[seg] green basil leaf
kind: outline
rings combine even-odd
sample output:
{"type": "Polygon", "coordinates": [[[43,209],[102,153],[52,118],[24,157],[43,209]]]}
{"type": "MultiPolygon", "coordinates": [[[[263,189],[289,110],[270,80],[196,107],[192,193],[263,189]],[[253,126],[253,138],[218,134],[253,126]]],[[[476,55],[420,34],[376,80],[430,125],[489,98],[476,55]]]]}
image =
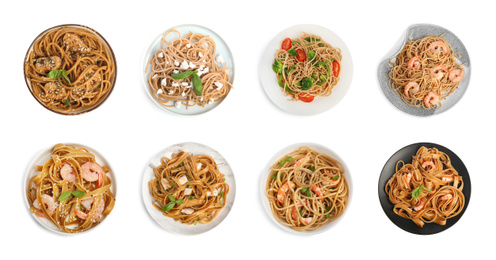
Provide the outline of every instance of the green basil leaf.
{"type": "Polygon", "coordinates": [[[162,211],[166,211],[165,212],[169,211],[175,206],[175,202],[169,202],[169,203],[165,205],[162,209],[162,211]]]}
{"type": "Polygon", "coordinates": [[[175,202],[176,201],[175,197],[171,194],[169,194],[168,197],[170,201],[175,202]]]}
{"type": "Polygon", "coordinates": [[[72,192],[72,196],[73,195],[76,197],[83,197],[87,194],[85,192],[78,190],[76,190],[72,192]]]}
{"type": "Polygon", "coordinates": [[[186,203],[184,201],[179,199],[179,200],[174,201],[176,202],[176,204],[180,205],[186,203]]]}
{"type": "Polygon", "coordinates": [[[422,187],[422,185],[418,186],[412,193],[412,199],[416,199],[421,193],[422,187]]]}
{"type": "Polygon", "coordinates": [[[69,198],[71,194],[71,193],[72,192],[68,191],[63,193],[59,196],[58,201],[63,201],[69,198]]]}
{"type": "Polygon", "coordinates": [[[431,192],[433,191],[421,185],[422,189],[426,190],[427,191],[431,192]]]}
{"type": "Polygon", "coordinates": [[[170,76],[174,79],[180,80],[178,79],[184,79],[188,77],[194,73],[194,71],[185,71],[181,73],[173,74],[170,76]]]}
{"type": "Polygon", "coordinates": [[[53,79],[57,79],[62,77],[66,79],[70,85],[71,84],[72,84],[67,75],[65,70],[51,70],[47,75],[47,77],[53,79]]]}
{"type": "Polygon", "coordinates": [[[197,73],[193,73],[192,75],[193,83],[193,89],[196,95],[200,96],[201,95],[202,95],[203,90],[203,86],[200,78],[197,73]]]}

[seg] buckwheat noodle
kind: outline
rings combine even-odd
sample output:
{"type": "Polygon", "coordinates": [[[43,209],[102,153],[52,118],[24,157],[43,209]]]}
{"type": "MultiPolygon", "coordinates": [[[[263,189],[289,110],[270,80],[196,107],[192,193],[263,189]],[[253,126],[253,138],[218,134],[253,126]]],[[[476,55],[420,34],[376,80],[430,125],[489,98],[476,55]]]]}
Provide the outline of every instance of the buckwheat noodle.
{"type": "Polygon", "coordinates": [[[100,181],[87,181],[83,176],[83,172],[84,164],[89,162],[89,164],[96,163],[94,155],[86,149],[62,144],[58,144],[53,147],[51,156],[43,166],[37,166],[37,169],[40,173],[32,177],[29,181],[26,192],[31,212],[36,215],[47,219],[58,227],[62,232],[73,233],[82,232],[90,229],[98,225],[105,217],[111,213],[115,203],[115,198],[111,190],[112,181],[107,174],[110,169],[106,166],[101,167],[102,171],[100,188],[98,184],[100,181]],[[72,168],[71,181],[61,173],[63,166],[72,168]],[[63,199],[65,195],[67,198],[63,199]]]}
{"type": "Polygon", "coordinates": [[[440,225],[445,225],[447,220],[456,216],[462,211],[465,203],[465,198],[462,192],[464,183],[461,177],[451,164],[450,158],[444,153],[435,148],[431,148],[421,147],[413,157],[411,165],[401,161],[397,161],[395,173],[387,183],[385,189],[390,201],[394,204],[394,212],[398,215],[404,218],[410,219],[416,224],[421,227],[426,223],[436,223],[440,225]]]}
{"type": "Polygon", "coordinates": [[[291,97],[291,100],[295,101],[299,100],[299,95],[327,96],[331,95],[333,89],[338,83],[340,78],[339,75],[334,75],[335,66],[340,66],[342,58],[341,50],[332,46],[323,40],[320,36],[309,34],[302,32],[298,38],[292,39],[292,43],[291,50],[301,49],[308,57],[303,61],[298,61],[297,56],[293,56],[288,53],[288,50],[280,49],[275,53],[275,58],[274,62],[281,61],[283,70],[282,73],[277,73],[278,80],[284,94],[291,97]],[[314,83],[312,87],[308,89],[303,89],[301,83],[304,78],[311,78],[314,83]],[[315,51],[315,56],[313,59],[309,60],[309,51],[315,51]]]}
{"type": "Polygon", "coordinates": [[[33,43],[32,49],[27,55],[24,68],[26,80],[30,82],[33,95],[47,108],[60,113],[83,111],[97,105],[109,95],[116,76],[116,70],[114,58],[109,48],[97,34],[90,29],[66,26],[51,29],[33,43]],[[47,76],[51,70],[65,70],[68,80],[63,77],[57,78],[51,78],[47,76]]]}
{"type": "Polygon", "coordinates": [[[149,92],[155,100],[165,107],[179,107],[183,105],[187,108],[198,105],[203,107],[208,104],[219,101],[227,95],[232,87],[229,74],[226,72],[230,69],[223,60],[219,60],[218,55],[216,57],[216,43],[211,37],[196,33],[188,33],[182,38],[179,31],[175,30],[170,30],[163,36],[160,47],[149,60],[145,71],[151,70],[148,79],[149,92]],[[171,76],[186,71],[194,71],[199,75],[203,88],[201,94],[194,93],[192,75],[182,79],[175,79],[171,76]],[[175,40],[168,42],[167,37],[174,37],[175,40]]]}
{"type": "Polygon", "coordinates": [[[171,158],[163,157],[159,166],[153,168],[154,178],[148,183],[150,192],[153,198],[153,206],[157,209],[161,211],[164,216],[169,217],[184,224],[195,225],[198,223],[206,224],[214,220],[219,214],[226,203],[229,191],[229,186],[225,181],[225,175],[220,172],[214,159],[207,155],[198,154],[194,155],[182,151],[176,154],[172,154],[171,158]]]}
{"type": "Polygon", "coordinates": [[[266,194],[274,217],[278,222],[295,230],[300,231],[308,231],[317,229],[323,225],[339,218],[344,212],[348,203],[348,194],[349,196],[348,184],[344,176],[345,170],[341,163],[335,159],[325,154],[313,150],[307,147],[301,147],[297,150],[287,154],[278,161],[272,165],[271,172],[266,183],[266,194]]]}
{"type": "Polygon", "coordinates": [[[396,57],[390,60],[392,68],[389,73],[389,79],[388,84],[406,104],[416,107],[422,107],[426,109],[439,109],[442,103],[437,101],[442,101],[452,94],[456,90],[464,76],[463,66],[456,61],[461,57],[459,53],[455,53],[449,43],[441,36],[428,36],[417,40],[410,40],[396,57]],[[409,83],[413,84],[416,87],[406,87],[409,83]],[[438,100],[431,103],[432,98],[438,100]]]}

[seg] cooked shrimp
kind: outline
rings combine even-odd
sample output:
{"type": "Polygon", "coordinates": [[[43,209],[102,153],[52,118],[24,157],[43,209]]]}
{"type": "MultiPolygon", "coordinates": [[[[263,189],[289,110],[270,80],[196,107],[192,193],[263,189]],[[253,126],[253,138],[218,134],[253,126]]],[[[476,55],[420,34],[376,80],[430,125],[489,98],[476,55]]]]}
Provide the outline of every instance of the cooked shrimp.
{"type": "Polygon", "coordinates": [[[70,51],[77,52],[82,52],[87,53],[92,50],[81,40],[81,39],[78,35],[69,33],[66,33],[63,38],[63,43],[70,51]]]}
{"type": "Polygon", "coordinates": [[[295,184],[291,181],[285,183],[279,188],[277,196],[278,201],[282,204],[284,204],[284,200],[285,194],[289,189],[290,187],[293,188],[295,187],[295,184]]]}
{"type": "Polygon", "coordinates": [[[431,167],[431,169],[434,169],[435,168],[435,164],[431,161],[424,161],[422,164],[422,168],[426,169],[427,167],[431,167]]]}
{"type": "Polygon", "coordinates": [[[61,168],[60,169],[60,174],[63,180],[64,180],[70,183],[76,182],[77,178],[72,166],[68,163],[63,163],[61,168]]]}
{"type": "Polygon", "coordinates": [[[425,205],[425,201],[421,200],[419,204],[418,206],[417,204],[417,206],[413,208],[413,210],[418,211],[422,210],[423,209],[425,205]]]}
{"type": "Polygon", "coordinates": [[[443,200],[448,200],[452,198],[454,196],[451,194],[447,194],[442,196],[438,199],[445,201],[443,200]]]}
{"type": "Polygon", "coordinates": [[[405,85],[404,89],[404,93],[407,98],[409,98],[409,92],[411,92],[413,94],[417,93],[420,89],[420,87],[418,83],[412,81],[405,85]]]}
{"type": "Polygon", "coordinates": [[[429,49],[438,52],[442,52],[447,55],[448,53],[448,49],[443,41],[434,41],[436,42],[432,42],[429,46],[429,49]]]}
{"type": "MultiPolygon", "coordinates": [[[[46,210],[49,215],[53,215],[55,212],[57,206],[53,199],[50,195],[44,194],[43,194],[41,199],[43,204],[46,205],[46,210]]],[[[33,203],[33,206],[38,209],[41,210],[41,206],[39,203],[37,198],[33,203]]],[[[39,214],[36,215],[39,215],[37,216],[44,217],[43,213],[39,214]]]]}
{"type": "Polygon", "coordinates": [[[419,62],[420,55],[413,57],[409,60],[408,65],[408,69],[411,70],[416,70],[420,69],[420,60],[419,62]]]}
{"type": "Polygon", "coordinates": [[[449,70],[444,67],[443,65],[437,64],[431,69],[430,74],[433,79],[439,80],[443,78],[444,76],[444,75],[443,71],[447,73],[449,73],[449,70]]]}
{"type": "Polygon", "coordinates": [[[410,173],[409,173],[405,176],[407,184],[410,184],[412,178],[412,174],[410,173]]]}
{"type": "Polygon", "coordinates": [[[299,167],[303,164],[307,163],[309,159],[308,157],[305,157],[300,159],[295,163],[294,167],[295,169],[299,167]]]}
{"type": "Polygon", "coordinates": [[[45,74],[53,70],[57,70],[61,67],[62,61],[60,57],[56,56],[51,56],[49,57],[44,57],[36,59],[34,68],[37,72],[41,74],[45,74]]]}
{"type": "Polygon", "coordinates": [[[92,162],[85,162],[81,167],[81,171],[82,169],[81,175],[85,180],[90,182],[97,181],[97,187],[101,187],[103,183],[103,180],[104,172],[102,167],[96,163],[92,162]]]}
{"type": "Polygon", "coordinates": [[[439,95],[431,91],[424,97],[424,100],[423,100],[426,107],[429,108],[432,106],[430,105],[437,105],[439,101],[439,95]]]}
{"type": "MultiPolygon", "coordinates": [[[[299,215],[298,213],[298,209],[302,207],[305,204],[303,203],[299,203],[299,204],[295,206],[292,210],[292,217],[294,220],[298,220],[299,215]]],[[[308,217],[306,218],[300,217],[301,222],[307,225],[311,222],[313,218],[312,217],[308,217]]]]}
{"type": "Polygon", "coordinates": [[[463,68],[459,69],[455,69],[449,72],[449,78],[451,82],[456,83],[460,82],[463,78],[465,73],[463,68]]]}
{"type": "MultiPolygon", "coordinates": [[[[314,192],[315,192],[318,197],[320,197],[324,196],[324,195],[321,190],[317,185],[315,185],[310,189],[314,192]]],[[[324,201],[324,198],[322,198],[321,201],[324,201]]]]}
{"type": "MultiPolygon", "coordinates": [[[[106,202],[102,199],[100,203],[97,206],[95,214],[93,216],[92,220],[95,221],[101,218],[104,209],[105,203],[106,202]]],[[[81,201],[81,205],[83,205],[87,210],[91,210],[91,207],[94,201],[94,198],[89,198],[81,201]]],[[[80,219],[86,220],[89,216],[88,214],[83,211],[76,209],[73,210],[77,217],[82,218],[80,219]]]]}

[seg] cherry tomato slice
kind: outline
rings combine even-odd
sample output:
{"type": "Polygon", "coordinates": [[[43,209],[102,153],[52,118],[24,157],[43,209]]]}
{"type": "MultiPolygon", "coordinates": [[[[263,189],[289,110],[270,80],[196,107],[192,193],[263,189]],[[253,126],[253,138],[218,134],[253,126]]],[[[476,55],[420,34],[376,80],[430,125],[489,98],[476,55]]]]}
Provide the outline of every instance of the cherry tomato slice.
{"type": "Polygon", "coordinates": [[[308,103],[312,102],[313,101],[315,96],[314,95],[301,93],[301,94],[298,95],[298,98],[302,101],[308,103]]]}
{"type": "Polygon", "coordinates": [[[291,44],[292,40],[289,38],[285,38],[287,39],[284,39],[281,45],[281,48],[287,51],[288,50],[291,48],[291,44]]]}
{"type": "Polygon", "coordinates": [[[333,73],[334,77],[338,77],[340,72],[340,66],[339,62],[335,61],[332,62],[333,69],[333,73]]]}
{"type": "Polygon", "coordinates": [[[296,57],[299,62],[300,60],[300,62],[305,60],[306,58],[306,54],[303,50],[299,49],[295,50],[297,51],[297,55],[296,57]]]}

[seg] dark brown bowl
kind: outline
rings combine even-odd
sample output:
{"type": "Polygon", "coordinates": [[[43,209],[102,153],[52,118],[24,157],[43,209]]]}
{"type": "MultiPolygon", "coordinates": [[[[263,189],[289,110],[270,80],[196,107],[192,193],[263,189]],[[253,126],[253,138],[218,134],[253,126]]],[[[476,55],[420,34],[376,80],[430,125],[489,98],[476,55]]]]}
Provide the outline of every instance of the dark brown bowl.
{"type": "Polygon", "coordinates": [[[23,67],[24,75],[26,84],[29,90],[35,99],[44,107],[52,112],[64,115],[77,115],[86,113],[91,111],[97,108],[106,101],[112,92],[114,88],[117,76],[117,64],[115,56],[113,51],[109,43],[105,39],[105,38],[92,28],[83,25],[71,24],[64,24],[49,28],[41,33],[34,39],[29,48],[25,56],[23,67]],[[53,109],[45,104],[44,102],[37,97],[33,90],[31,82],[25,70],[29,56],[32,51],[34,43],[41,38],[51,31],[66,27],[70,27],[84,30],[88,32],[92,33],[99,38],[101,42],[108,50],[111,59],[114,64],[115,68],[114,75],[111,81],[111,86],[109,91],[103,96],[93,105],[74,109],[67,111],[61,111],[53,109]]]}

